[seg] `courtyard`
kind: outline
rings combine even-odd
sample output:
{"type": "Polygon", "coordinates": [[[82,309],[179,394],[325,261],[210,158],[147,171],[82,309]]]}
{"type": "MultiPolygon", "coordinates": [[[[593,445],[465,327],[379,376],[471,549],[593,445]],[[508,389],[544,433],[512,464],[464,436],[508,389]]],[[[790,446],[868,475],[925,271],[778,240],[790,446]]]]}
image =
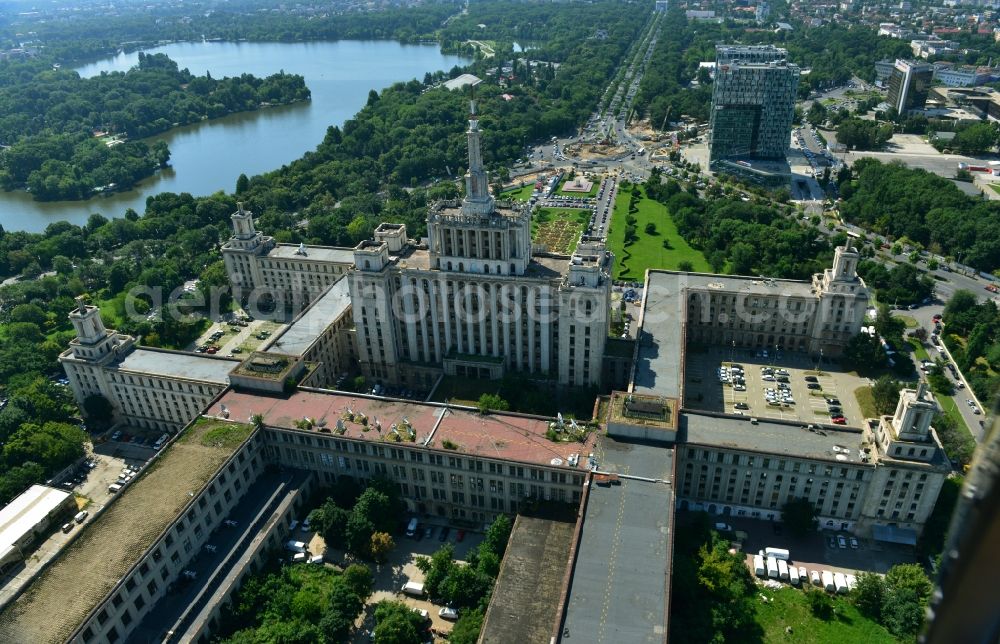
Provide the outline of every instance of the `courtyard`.
{"type": "MultiPolygon", "coordinates": [[[[374,626],[374,612],[376,604],[383,600],[400,601],[415,610],[426,610],[434,633],[446,634],[452,629],[454,623],[439,617],[440,605],[436,605],[425,599],[402,594],[400,590],[407,581],[424,583],[424,574],[415,564],[417,557],[429,557],[448,542],[455,548],[455,561],[464,563],[483,540],[483,533],[464,530],[459,542],[459,530],[447,527],[445,519],[431,519],[427,522],[420,521],[419,538],[406,537],[401,532],[394,535],[396,546],[388,555],[386,562],[382,564],[363,562],[371,568],[373,576],[373,592],[367,601],[363,612],[356,622],[357,630],[352,641],[359,644],[372,641],[370,633],[374,626]],[[425,537],[429,530],[431,535],[425,537]]],[[[309,544],[309,552],[323,555],[324,561],[342,568],[355,562],[345,551],[327,547],[321,535],[315,534],[309,544]]]]}
{"type": "Polygon", "coordinates": [[[864,416],[854,394],[855,390],[868,384],[868,380],[844,371],[827,359],[820,364],[812,357],[802,353],[779,351],[766,352],[739,348],[713,348],[694,350],[688,347],[685,380],[685,406],[692,409],[814,424],[832,424],[829,399],[837,400],[847,427],[863,427],[864,416]],[[745,384],[740,386],[732,382],[720,382],[718,375],[720,367],[730,367],[735,364],[743,369],[745,384]],[[792,402],[783,402],[780,395],[770,402],[766,394],[767,389],[789,391],[792,402]],[[778,385],[787,385],[787,390],[778,385]],[[819,386],[810,388],[810,383],[819,386]]]}
{"type": "Polygon", "coordinates": [[[566,255],[570,255],[575,249],[591,217],[591,211],[586,209],[563,209],[539,208],[534,215],[532,221],[532,237],[533,243],[544,246],[547,252],[566,255]]]}

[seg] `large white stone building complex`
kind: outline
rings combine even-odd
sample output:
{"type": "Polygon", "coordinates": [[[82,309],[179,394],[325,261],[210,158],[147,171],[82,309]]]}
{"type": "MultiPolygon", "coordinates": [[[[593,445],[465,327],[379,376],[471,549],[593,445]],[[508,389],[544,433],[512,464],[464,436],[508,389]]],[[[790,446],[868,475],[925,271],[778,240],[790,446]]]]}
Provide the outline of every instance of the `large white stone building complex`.
{"type": "Polygon", "coordinates": [[[427,388],[441,371],[451,375],[498,378],[508,371],[548,376],[565,385],[599,385],[604,349],[608,334],[612,258],[600,240],[582,240],[572,257],[531,253],[531,207],[524,203],[496,202],[489,192],[488,176],[482,165],[478,119],[473,105],[468,133],[469,161],[464,201],[435,203],[428,217],[428,243],[420,246],[407,239],[405,226],[382,223],[372,239],[355,247],[353,271],[348,272],[361,370],[368,379],[427,388]]]}
{"type": "MultiPolygon", "coordinates": [[[[252,214],[241,205],[232,217],[234,233],[221,252],[240,301],[269,298],[279,307],[309,304],[278,332],[243,360],[141,347],[132,337],[105,328],[98,310],[82,301],[70,315],[77,335],[60,358],[79,404],[98,394],[110,400],[120,423],[167,430],[175,437],[144,472],[80,530],[82,535],[0,613],[0,641],[104,644],[166,633],[162,641],[210,641],[222,608],[245,576],[290,535],[291,520],[308,512],[303,496],[314,487],[384,478],[396,484],[408,510],[473,528],[544,500],[581,507],[575,539],[601,552],[621,515],[647,525],[631,535],[669,561],[674,507],[704,510],[717,515],[777,520],[786,501],[805,498],[815,506],[822,528],[848,531],[876,541],[913,544],[927,521],[950,465],[931,424],[937,406],[923,387],[903,391],[895,414],[846,426],[696,409],[685,379],[688,356],[717,349],[786,352],[815,359],[837,357],[862,325],[870,295],[857,270],[859,253],[848,244],[836,249],[832,267],[806,281],[648,270],[634,340],[615,342],[631,350],[629,374],[617,384],[606,381],[612,258],[601,241],[583,237],[571,256],[532,253],[530,206],[494,200],[481,158],[479,122],[473,104],[468,127],[469,162],[464,200],[435,203],[429,208],[426,240],[412,240],[402,224],[384,223],[353,249],[279,245],[255,229],[252,214]],[[334,391],[335,382],[360,373],[366,381],[430,391],[443,375],[484,379],[510,376],[613,391],[604,417],[595,420],[607,434],[581,431],[575,440],[560,440],[570,422],[517,413],[485,414],[461,406],[334,391]],[[184,572],[210,541],[220,565],[206,578],[193,579],[184,572]],[[587,503],[597,477],[619,473],[636,477],[587,503]],[[178,581],[199,598],[187,608],[163,600],[178,581]],[[230,442],[213,439],[224,428],[230,442]]],[[[649,611],[615,625],[657,641],[665,639],[670,565],[661,561],[647,564],[660,572],[648,592],[649,611]]],[[[594,614],[584,584],[563,589],[573,629],[584,628],[594,614]]],[[[639,549],[611,557],[580,558],[610,576],[615,565],[634,572],[639,549]]]]}

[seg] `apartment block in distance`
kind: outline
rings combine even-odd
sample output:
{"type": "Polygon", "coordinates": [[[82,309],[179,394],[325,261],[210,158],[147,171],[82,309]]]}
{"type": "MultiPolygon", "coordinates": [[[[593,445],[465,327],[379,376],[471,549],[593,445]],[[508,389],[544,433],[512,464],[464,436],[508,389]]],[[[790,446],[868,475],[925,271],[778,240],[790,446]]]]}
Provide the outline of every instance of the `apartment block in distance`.
{"type": "Polygon", "coordinates": [[[710,163],[741,158],[775,160],[784,160],[789,145],[792,121],[800,71],[797,65],[787,62],[787,51],[773,46],[737,46],[719,45],[717,49],[716,72],[713,91],[709,141],[710,163]]]}

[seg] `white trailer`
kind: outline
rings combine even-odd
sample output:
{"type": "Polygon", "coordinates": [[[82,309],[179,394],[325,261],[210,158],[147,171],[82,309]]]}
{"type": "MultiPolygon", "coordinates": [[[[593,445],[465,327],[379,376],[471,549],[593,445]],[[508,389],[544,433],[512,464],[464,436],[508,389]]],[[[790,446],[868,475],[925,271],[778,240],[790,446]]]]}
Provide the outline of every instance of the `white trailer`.
{"type": "Polygon", "coordinates": [[[766,576],[766,571],[764,562],[764,558],[758,554],[753,556],[753,559],[755,575],[759,577],[763,577],[766,576]]]}
{"type": "Polygon", "coordinates": [[[786,562],[790,560],[790,554],[787,549],[775,548],[769,547],[765,549],[765,556],[770,556],[776,559],[784,560],[786,562]]]}
{"type": "Polygon", "coordinates": [[[788,567],[786,561],[782,559],[778,559],[777,561],[779,572],[779,578],[783,581],[789,581],[790,577],[788,567]]]}
{"type": "Polygon", "coordinates": [[[777,578],[779,573],[777,564],[777,560],[773,557],[769,556],[766,560],[766,564],[767,572],[769,578],[777,578]]]}
{"type": "Polygon", "coordinates": [[[829,571],[824,570],[821,575],[823,586],[827,591],[834,592],[836,588],[833,574],[829,571]]]}
{"type": "Polygon", "coordinates": [[[795,566],[789,566],[789,570],[790,582],[792,585],[797,586],[800,584],[800,578],[798,570],[795,566]]]}
{"type": "Polygon", "coordinates": [[[845,575],[840,572],[834,574],[834,579],[835,589],[837,593],[848,593],[848,586],[845,575]]]}
{"type": "Polygon", "coordinates": [[[854,590],[856,583],[856,577],[851,574],[845,574],[848,590],[854,590]]]}

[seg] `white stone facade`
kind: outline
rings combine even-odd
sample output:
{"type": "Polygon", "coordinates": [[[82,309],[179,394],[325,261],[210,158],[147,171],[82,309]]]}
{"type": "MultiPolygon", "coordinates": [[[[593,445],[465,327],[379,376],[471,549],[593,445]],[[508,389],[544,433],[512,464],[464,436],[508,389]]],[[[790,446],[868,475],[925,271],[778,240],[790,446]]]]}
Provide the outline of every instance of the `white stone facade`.
{"type": "Polygon", "coordinates": [[[386,223],[377,228],[374,239],[360,244],[354,249],[354,267],[349,273],[360,368],[371,381],[426,388],[442,369],[448,374],[497,378],[507,369],[555,379],[562,384],[584,386],[600,383],[602,358],[608,330],[612,258],[600,241],[584,239],[571,257],[531,254],[531,209],[524,204],[496,202],[488,193],[488,179],[480,157],[478,121],[473,107],[468,134],[470,169],[466,176],[467,194],[463,202],[444,202],[433,205],[428,218],[428,247],[407,242],[405,227],[386,223]]]}

